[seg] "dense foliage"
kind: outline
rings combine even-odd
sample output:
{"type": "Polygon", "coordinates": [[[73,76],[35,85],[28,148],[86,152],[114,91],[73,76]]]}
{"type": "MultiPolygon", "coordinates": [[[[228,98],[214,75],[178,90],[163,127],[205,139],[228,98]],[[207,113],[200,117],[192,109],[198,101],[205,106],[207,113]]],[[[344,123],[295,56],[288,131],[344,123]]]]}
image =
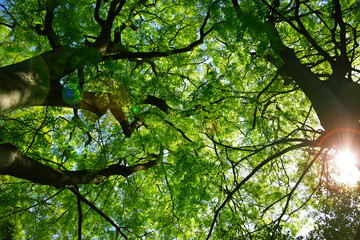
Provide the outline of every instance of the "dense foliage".
{"type": "MultiPolygon", "coordinates": [[[[175,0],[171,1],[145,0],[80,0],[74,1],[52,0],[7,0],[0,3],[1,66],[14,66],[14,76],[18,76],[15,64],[47,52],[31,62],[31,75],[38,75],[41,81],[28,83],[27,90],[46,86],[48,93],[40,102],[15,106],[0,116],[0,141],[11,145],[3,145],[0,154],[16,146],[22,158],[40,163],[58,172],[80,174],[71,184],[59,184],[19,173],[11,174],[0,169],[0,231],[5,239],[108,239],[293,239],[306,222],[303,216],[307,206],[340,207],[321,198],[323,192],[317,193],[318,198],[311,198],[322,183],[322,162],[330,158],[338,144],[319,145],[319,139],[334,128],[334,122],[344,117],[341,107],[346,105],[346,114],[358,111],[352,99],[356,92],[334,93],[339,98],[325,98],[349,82],[356,83],[359,79],[359,55],[357,38],[359,33],[360,5],[352,1],[312,1],[273,1],[267,0],[245,1],[175,0]],[[94,103],[91,107],[79,104],[81,92],[83,102],[94,103]]],[[[325,215],[318,214],[319,228],[324,229],[325,215]]],[[[359,215],[352,213],[336,220],[347,221],[359,215]]],[[[355,234],[357,223],[350,225],[349,236],[355,234]]],[[[0,86],[0,95],[11,90],[0,86]]],[[[0,75],[6,77],[10,70],[6,69],[0,75]]],[[[0,103],[9,103],[0,96],[0,103]]],[[[335,207],[331,213],[339,214],[335,207]]],[[[336,192],[341,199],[343,193],[336,192]]]]}
{"type": "Polygon", "coordinates": [[[319,208],[313,213],[315,214],[314,219],[316,219],[315,229],[309,233],[306,239],[312,240],[313,239],[329,239],[327,240],[336,239],[354,239],[354,233],[358,226],[357,218],[359,215],[359,210],[357,206],[359,201],[359,190],[355,191],[347,191],[331,188],[324,186],[318,193],[316,197],[319,201],[319,208]]]}

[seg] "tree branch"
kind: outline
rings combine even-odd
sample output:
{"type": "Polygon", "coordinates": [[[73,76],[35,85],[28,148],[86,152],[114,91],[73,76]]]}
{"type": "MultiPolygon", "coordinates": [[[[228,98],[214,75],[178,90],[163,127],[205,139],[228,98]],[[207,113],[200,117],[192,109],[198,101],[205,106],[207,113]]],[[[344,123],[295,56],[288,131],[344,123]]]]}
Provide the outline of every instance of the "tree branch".
{"type": "Polygon", "coordinates": [[[126,137],[130,137],[135,130],[139,128],[142,124],[139,118],[135,118],[133,122],[130,125],[128,118],[123,110],[124,106],[110,93],[99,93],[83,91],[82,96],[80,103],[73,105],[68,104],[63,101],[61,95],[61,91],[59,90],[58,94],[54,94],[43,103],[44,106],[49,106],[66,107],[76,109],[80,109],[87,110],[97,115],[97,119],[101,117],[105,114],[107,110],[110,110],[112,114],[122,127],[123,130],[126,137]]]}
{"type": "Polygon", "coordinates": [[[53,21],[54,17],[54,11],[57,6],[57,5],[54,0],[54,2],[48,3],[46,7],[45,23],[44,24],[45,26],[43,30],[41,30],[41,25],[39,24],[38,23],[35,27],[35,29],[39,35],[46,36],[48,36],[47,37],[52,48],[55,49],[61,47],[61,46],[58,40],[55,32],[52,26],[53,21]]]}
{"type": "Polygon", "coordinates": [[[340,55],[336,62],[336,68],[333,68],[333,75],[335,75],[335,77],[343,78],[347,73],[351,72],[351,64],[348,57],[347,52],[346,31],[346,25],[343,20],[342,15],[341,7],[339,2],[338,0],[334,0],[334,5],[335,13],[334,11],[335,26],[335,30],[338,23],[339,24],[340,30],[340,44],[339,42],[340,50],[340,55]]]}
{"type": "Polygon", "coordinates": [[[2,4],[0,4],[1,7],[5,10],[6,14],[10,16],[10,17],[13,21],[13,24],[12,25],[5,23],[0,23],[0,24],[10,28],[12,29],[16,27],[15,26],[19,25],[15,18],[13,17],[15,16],[12,16],[6,7],[2,4]]]}
{"type": "Polygon", "coordinates": [[[233,190],[228,193],[228,195],[224,201],[217,209],[215,212],[213,220],[206,239],[208,240],[211,236],[214,227],[218,216],[220,212],[225,206],[232,198],[235,193],[239,191],[242,186],[249,180],[251,179],[253,175],[258,172],[261,168],[271,161],[283,155],[292,150],[307,146],[309,144],[305,143],[300,143],[300,144],[289,146],[291,147],[286,148],[279,152],[274,154],[263,161],[259,164],[241,181],[233,190]]]}
{"type": "Polygon", "coordinates": [[[169,121],[165,119],[164,118],[164,122],[168,124],[176,130],[188,141],[192,143],[194,141],[192,140],[186,136],[186,134],[181,129],[176,127],[174,124],[169,121]]]}
{"type": "MultiPolygon", "coordinates": [[[[323,82],[311,72],[311,70],[304,66],[297,57],[294,51],[284,45],[278,32],[273,23],[269,23],[263,26],[268,27],[273,34],[269,35],[272,50],[279,55],[283,63],[284,74],[292,78],[299,86],[311,102],[320,120],[322,126],[326,129],[333,129],[348,123],[350,113],[332,90],[325,86],[323,82]]],[[[300,1],[296,0],[295,17],[297,17],[298,24],[300,27],[300,33],[307,37],[315,49],[326,59],[331,63],[332,61],[332,67],[335,67],[333,60],[328,53],[318,46],[314,39],[312,39],[299,18],[300,1]]],[[[239,5],[237,0],[233,0],[233,4],[238,15],[241,14],[239,5]]]]}
{"type": "Polygon", "coordinates": [[[106,178],[113,175],[119,175],[126,177],[138,171],[147,169],[157,165],[157,161],[153,160],[145,163],[132,166],[125,166],[117,164],[113,164],[102,170],[89,170],[67,171],[62,171],[43,164],[32,159],[20,153],[17,147],[11,144],[0,144],[0,174],[5,175],[9,175],[27,180],[44,185],[52,185],[59,188],[69,185],[84,184],[89,184],[100,183],[106,178]]]}
{"type": "Polygon", "coordinates": [[[101,5],[102,0],[97,0],[96,3],[95,9],[94,12],[94,18],[98,23],[101,27],[103,25],[105,21],[104,20],[100,18],[99,12],[101,5]]]}
{"type": "Polygon", "coordinates": [[[335,65],[335,63],[333,59],[325,50],[321,48],[311,36],[303,24],[299,16],[300,1],[298,0],[296,0],[295,15],[295,19],[298,24],[300,28],[300,30],[296,29],[300,34],[302,34],[317,51],[320,55],[321,54],[331,65],[333,69],[335,65]]]}
{"type": "Polygon", "coordinates": [[[291,190],[287,195],[287,200],[282,212],[278,219],[277,223],[273,231],[272,235],[270,239],[271,240],[273,239],[278,228],[280,224],[280,222],[282,218],[285,214],[288,208],[290,201],[291,198],[298,186],[301,182],[304,177],[310,169],[317,159],[323,150],[323,148],[321,148],[321,150],[316,154],[312,160],[307,166],[298,180],[294,186],[291,190]]]}
{"type": "Polygon", "coordinates": [[[128,238],[122,231],[120,226],[116,224],[113,220],[97,207],[83,196],[80,192],[73,187],[69,187],[65,187],[74,193],[77,197],[79,199],[86,204],[92,209],[98,213],[101,216],[108,222],[113,226],[114,226],[117,231],[126,239],[128,239],[128,238]]]}
{"type": "Polygon", "coordinates": [[[340,47],[341,55],[347,55],[346,46],[346,26],[343,20],[342,15],[341,7],[339,1],[340,0],[333,0],[335,12],[334,14],[335,24],[339,24],[340,28],[340,47]]]}
{"type": "Polygon", "coordinates": [[[134,52],[126,51],[120,52],[113,54],[105,55],[102,60],[115,59],[113,60],[124,59],[145,58],[149,58],[164,57],[172,55],[177,54],[188,52],[192,50],[197,46],[203,43],[205,37],[213,30],[212,26],[208,31],[204,31],[205,27],[210,16],[210,13],[208,12],[202,25],[200,28],[199,33],[199,39],[189,44],[185,47],[166,51],[162,51],[140,52],[134,52]]]}
{"type": "Polygon", "coordinates": [[[94,47],[100,54],[106,54],[108,49],[108,47],[111,42],[111,36],[113,24],[116,17],[119,13],[123,7],[126,2],[126,0],[113,0],[110,5],[110,7],[107,14],[106,20],[102,20],[99,15],[99,11],[101,4],[101,0],[98,0],[94,11],[94,17],[101,27],[101,30],[99,35],[94,43],[90,45],[94,47]]]}
{"type": "Polygon", "coordinates": [[[169,113],[171,111],[171,107],[167,104],[165,100],[162,99],[151,95],[147,95],[147,97],[144,102],[145,104],[149,104],[157,107],[162,111],[165,113],[169,113]]]}

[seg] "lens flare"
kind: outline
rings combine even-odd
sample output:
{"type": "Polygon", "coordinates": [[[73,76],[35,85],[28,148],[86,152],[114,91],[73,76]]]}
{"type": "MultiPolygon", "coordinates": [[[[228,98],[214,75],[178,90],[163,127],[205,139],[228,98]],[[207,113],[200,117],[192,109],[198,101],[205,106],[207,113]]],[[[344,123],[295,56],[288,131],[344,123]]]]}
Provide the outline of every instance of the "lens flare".
{"type": "Polygon", "coordinates": [[[75,105],[80,103],[81,102],[82,94],[82,89],[78,86],[74,85],[70,85],[68,86],[63,88],[62,93],[62,98],[64,102],[70,105],[75,105]]]}
{"type": "Polygon", "coordinates": [[[343,183],[350,186],[355,186],[360,179],[360,173],[356,166],[356,163],[357,159],[355,154],[350,151],[352,150],[347,149],[346,150],[340,151],[335,155],[334,162],[334,167],[335,167],[337,171],[336,172],[332,177],[333,177],[335,181],[343,183]]]}
{"type": "MultiPolygon", "coordinates": [[[[360,158],[358,149],[354,152],[353,146],[355,146],[353,140],[359,139],[360,135],[360,130],[355,129],[351,128],[339,128],[331,131],[321,138],[316,147],[322,147],[324,142],[328,139],[333,137],[333,136],[337,135],[343,138],[340,145],[345,146],[349,146],[349,149],[339,150],[332,154],[330,161],[326,161],[324,166],[322,162],[318,162],[323,166],[320,167],[321,171],[322,179],[327,186],[337,189],[348,190],[350,189],[359,188],[360,176],[359,166],[359,162],[360,158]],[[339,186],[336,182],[341,183],[339,186]]],[[[319,152],[315,154],[313,161],[316,161],[321,154],[323,149],[323,147],[319,152]]]]}

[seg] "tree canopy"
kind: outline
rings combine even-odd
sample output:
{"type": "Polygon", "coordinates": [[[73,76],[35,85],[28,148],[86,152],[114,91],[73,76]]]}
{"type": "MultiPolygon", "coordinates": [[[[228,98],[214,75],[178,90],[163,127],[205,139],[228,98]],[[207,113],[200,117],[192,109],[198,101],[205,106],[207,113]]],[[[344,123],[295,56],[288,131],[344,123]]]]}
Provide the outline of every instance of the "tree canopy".
{"type": "MultiPolygon", "coordinates": [[[[358,212],[354,210],[358,196],[334,191],[351,210],[341,215],[338,206],[327,201],[323,194],[334,185],[329,165],[335,154],[345,148],[351,148],[356,153],[360,138],[360,92],[359,43],[360,3],[350,0],[289,0],[285,1],[273,0],[173,0],[169,1],[147,0],[82,0],[74,1],[52,0],[2,0],[0,4],[1,67],[0,74],[0,236],[5,239],[294,239],[305,223],[304,217],[310,209],[334,207],[330,214],[338,215],[337,222],[356,219],[358,212]]],[[[337,232],[327,232],[325,215],[318,214],[320,231],[308,237],[336,236],[337,232]]],[[[356,220],[345,234],[350,238],[355,235],[358,224],[356,220]]]]}

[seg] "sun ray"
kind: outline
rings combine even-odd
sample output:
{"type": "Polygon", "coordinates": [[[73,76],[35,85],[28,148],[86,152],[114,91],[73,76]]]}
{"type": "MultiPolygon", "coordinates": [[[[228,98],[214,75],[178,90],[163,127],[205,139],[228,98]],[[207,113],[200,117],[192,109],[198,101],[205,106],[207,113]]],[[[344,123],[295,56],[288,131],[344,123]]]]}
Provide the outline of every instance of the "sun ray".
{"type": "Polygon", "coordinates": [[[334,158],[334,166],[336,171],[335,172],[332,176],[335,181],[338,182],[345,184],[351,187],[355,187],[358,182],[360,179],[360,172],[356,166],[356,160],[357,160],[356,156],[351,150],[347,149],[341,151],[338,151],[336,154],[334,158]]]}

